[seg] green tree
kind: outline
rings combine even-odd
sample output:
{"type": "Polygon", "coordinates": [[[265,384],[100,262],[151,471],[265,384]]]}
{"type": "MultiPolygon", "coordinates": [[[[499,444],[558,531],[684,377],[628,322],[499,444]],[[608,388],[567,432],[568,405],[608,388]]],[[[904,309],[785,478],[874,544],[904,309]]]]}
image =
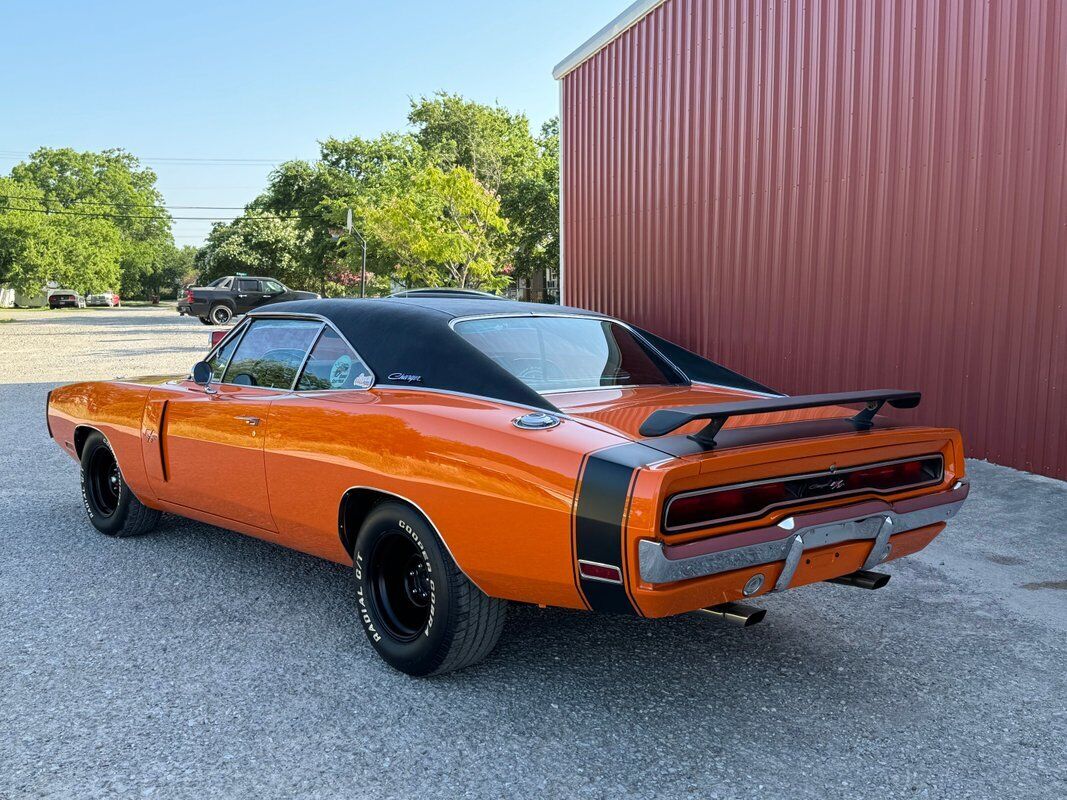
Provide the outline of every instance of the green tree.
{"type": "Polygon", "coordinates": [[[22,291],[33,293],[41,289],[54,273],[59,265],[58,231],[44,212],[43,193],[34,186],[28,186],[9,178],[0,178],[0,284],[13,286],[22,291]]]}
{"type": "Polygon", "coordinates": [[[464,168],[458,166],[446,171],[431,165],[414,174],[400,193],[363,210],[370,232],[398,257],[397,270],[407,285],[446,285],[502,289],[509,280],[501,270],[499,239],[508,233],[507,221],[499,215],[499,200],[464,168]]]}
{"type": "Polygon", "coordinates": [[[121,288],[124,294],[135,293],[148,283],[147,276],[159,272],[173,245],[171,219],[155,186],[156,174],[141,166],[135,156],[116,148],[100,152],[79,152],[69,148],[40,148],[25,161],[12,168],[11,177],[19,191],[3,192],[10,198],[6,213],[15,213],[35,203],[33,213],[48,212],[47,234],[40,229],[41,247],[51,237],[60,241],[74,235],[91,238],[85,241],[98,244],[98,253],[90,258],[78,243],[68,241],[60,251],[72,260],[68,263],[52,263],[56,272],[45,279],[61,280],[76,289],[91,284],[98,290],[121,288]],[[84,274],[73,270],[89,270],[84,274]]]}
{"type": "Polygon", "coordinates": [[[560,247],[559,208],[559,132],[558,119],[554,118],[544,124],[538,142],[538,156],[531,170],[515,182],[502,211],[512,224],[515,272],[519,276],[528,277],[537,272],[551,273],[558,271],[560,247]]]}
{"type": "Polygon", "coordinates": [[[471,101],[456,94],[438,92],[432,97],[412,101],[408,119],[415,129],[414,138],[439,166],[445,169],[458,166],[468,169],[483,186],[502,197],[510,194],[516,184],[531,171],[538,155],[538,147],[530,132],[529,121],[525,115],[511,113],[499,105],[491,106],[471,101]]]}
{"type": "Polygon", "coordinates": [[[515,277],[528,277],[536,271],[558,270],[559,252],[559,213],[558,198],[559,150],[558,120],[554,118],[543,126],[539,137],[532,136],[526,115],[512,113],[498,105],[491,106],[477,103],[454,94],[440,92],[431,97],[413,101],[408,121],[416,128],[415,139],[440,167],[462,166],[470,170],[477,180],[500,198],[502,215],[509,220],[509,233],[504,244],[515,277]]]}
{"type": "Polygon", "coordinates": [[[8,178],[0,178],[0,282],[30,293],[41,290],[49,280],[84,293],[103,291],[119,285],[120,277],[119,261],[122,250],[121,235],[115,226],[105,219],[93,216],[67,215],[55,212],[41,188],[8,178]]]}
{"type": "Polygon", "coordinates": [[[308,249],[308,233],[300,228],[295,219],[281,218],[252,209],[230,223],[215,223],[197,257],[201,282],[207,282],[221,276],[234,274],[239,272],[274,277],[292,288],[318,290],[322,284],[322,276],[310,273],[306,268],[304,257],[308,249]]]}

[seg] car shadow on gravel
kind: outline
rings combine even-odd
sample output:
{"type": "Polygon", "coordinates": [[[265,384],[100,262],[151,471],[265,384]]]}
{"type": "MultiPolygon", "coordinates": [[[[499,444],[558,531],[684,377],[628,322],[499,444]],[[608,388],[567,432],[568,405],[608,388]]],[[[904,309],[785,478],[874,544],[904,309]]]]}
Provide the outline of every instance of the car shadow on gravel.
{"type": "MultiPolygon", "coordinates": [[[[511,682],[539,682],[549,676],[568,682],[578,694],[590,690],[610,694],[617,681],[624,681],[628,692],[645,691],[661,697],[680,695],[695,700],[745,700],[781,695],[766,679],[770,674],[793,685],[783,703],[822,698],[830,685],[842,682],[842,673],[864,685],[863,701],[894,699],[908,683],[923,684],[952,678],[932,667],[957,659],[962,614],[977,611],[944,596],[943,579],[927,566],[896,564],[897,579],[880,593],[821,584],[754,601],[770,610],[766,622],[745,630],[696,613],[656,621],[512,603],[506,628],[497,650],[481,665],[422,683],[442,688],[456,684],[490,684],[505,677],[511,682]]],[[[355,616],[355,597],[349,568],[267,542],[166,514],[157,533],[137,541],[102,541],[101,546],[145,549],[143,556],[171,564],[186,560],[181,575],[212,574],[211,602],[222,614],[225,606],[242,607],[251,592],[262,620],[278,625],[299,606],[300,614],[315,619],[315,633],[302,636],[304,645],[336,648],[340,660],[390,682],[411,680],[384,666],[366,643],[355,616]]],[[[981,642],[971,642],[973,658],[982,649],[994,651],[1019,636],[1012,624],[990,625],[988,609],[969,621],[982,627],[981,642]]],[[[195,577],[188,590],[203,591],[195,577]]],[[[1042,639],[1035,635],[1030,645],[1040,649],[1042,639]]]]}
{"type": "MultiPolygon", "coordinates": [[[[416,680],[387,668],[367,643],[357,619],[349,568],[231,532],[168,515],[151,535],[136,539],[103,538],[88,525],[76,495],[21,506],[33,536],[8,539],[2,575],[19,575],[18,601],[7,620],[22,620],[13,666],[12,710],[39,721],[29,704],[42,698],[64,718],[93,718],[92,727],[126,742],[160,739],[181,750],[159,763],[195,763],[209,774],[231,774],[211,760],[217,752],[242,752],[243,764],[270,764],[273,785],[346,775],[384,796],[413,796],[425,784],[442,791],[441,767],[459,772],[456,795],[472,780],[495,787],[477,796],[504,796],[500,784],[525,786],[522,796],[616,796],[691,793],[710,797],[714,788],[779,783],[819,785],[830,776],[903,795],[919,784],[944,797],[957,787],[986,788],[975,762],[1004,766],[1009,751],[1012,786],[1040,785],[1044,750],[1034,743],[1056,740],[1055,706],[1032,704],[1031,697],[1055,697],[1064,687],[1055,641],[978,605],[921,563],[894,568],[894,583],[876,593],[823,584],[756,601],[770,609],[766,622],[746,630],[698,616],[643,620],[513,604],[499,647],[482,664],[437,678],[416,680]],[[415,755],[434,762],[439,773],[377,771],[376,764],[402,764],[415,755]]],[[[52,760],[91,751],[93,739],[73,728],[52,760]]],[[[122,757],[108,769],[139,776],[140,763],[122,757]]]]}

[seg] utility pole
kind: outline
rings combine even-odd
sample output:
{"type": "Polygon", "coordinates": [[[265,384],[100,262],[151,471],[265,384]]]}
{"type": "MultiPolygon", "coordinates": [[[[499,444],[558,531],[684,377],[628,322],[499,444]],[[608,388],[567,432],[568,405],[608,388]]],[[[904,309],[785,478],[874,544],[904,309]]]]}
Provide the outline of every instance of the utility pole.
{"type": "Polygon", "coordinates": [[[366,282],[366,269],[367,243],[364,237],[359,232],[354,229],[353,222],[353,212],[351,208],[347,209],[346,227],[347,231],[359,240],[362,246],[361,288],[361,298],[365,298],[366,282]]]}

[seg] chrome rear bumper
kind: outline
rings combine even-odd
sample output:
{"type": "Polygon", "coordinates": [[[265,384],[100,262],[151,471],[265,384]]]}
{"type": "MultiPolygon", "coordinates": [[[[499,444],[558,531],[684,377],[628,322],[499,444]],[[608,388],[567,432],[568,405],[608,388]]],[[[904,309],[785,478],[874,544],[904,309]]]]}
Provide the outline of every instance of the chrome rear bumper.
{"type": "Polygon", "coordinates": [[[788,587],[805,550],[848,541],[874,540],[874,546],[861,569],[871,569],[889,556],[889,539],[893,535],[945,521],[955,516],[969,493],[969,482],[962,478],[950,490],[892,503],[876,500],[788,517],[776,525],[728,534],[677,545],[648,540],[639,541],[639,570],[642,581],[660,584],[712,575],[778,561],[786,562],[773,592],[788,587]]]}

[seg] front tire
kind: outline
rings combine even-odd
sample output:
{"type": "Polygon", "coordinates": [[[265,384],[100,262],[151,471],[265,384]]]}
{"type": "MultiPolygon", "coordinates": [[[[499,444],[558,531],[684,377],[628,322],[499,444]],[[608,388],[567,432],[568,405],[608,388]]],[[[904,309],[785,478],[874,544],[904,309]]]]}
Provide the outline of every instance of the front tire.
{"type": "Polygon", "coordinates": [[[149,532],[157,526],[162,512],[143,505],[125,483],[110,445],[101,433],[93,432],[88,437],[82,449],[81,462],[81,483],[83,502],[90,521],[98,531],[110,536],[121,537],[141,535],[149,532]]]}
{"type": "Polygon", "coordinates": [[[356,582],[358,611],[366,636],[379,655],[391,666],[412,676],[438,675],[469,666],[485,658],[495,646],[502,631],[508,603],[485,595],[461,572],[425,519],[408,505],[388,501],[371,510],[355,541],[353,572],[356,582]]]}

